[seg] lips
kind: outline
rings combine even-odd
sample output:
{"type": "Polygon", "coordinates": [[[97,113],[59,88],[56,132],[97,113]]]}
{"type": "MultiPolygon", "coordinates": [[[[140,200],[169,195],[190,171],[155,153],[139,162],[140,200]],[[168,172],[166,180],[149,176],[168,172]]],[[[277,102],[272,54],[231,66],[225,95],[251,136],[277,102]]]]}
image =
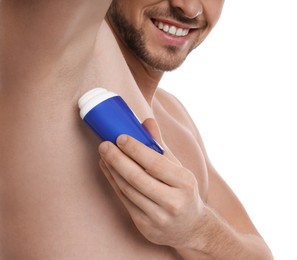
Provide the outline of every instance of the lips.
{"type": "Polygon", "coordinates": [[[168,24],[167,23],[155,20],[154,23],[156,27],[162,31],[163,31],[171,35],[179,37],[183,37],[189,34],[190,29],[184,28],[180,28],[176,26],[168,24]]]}

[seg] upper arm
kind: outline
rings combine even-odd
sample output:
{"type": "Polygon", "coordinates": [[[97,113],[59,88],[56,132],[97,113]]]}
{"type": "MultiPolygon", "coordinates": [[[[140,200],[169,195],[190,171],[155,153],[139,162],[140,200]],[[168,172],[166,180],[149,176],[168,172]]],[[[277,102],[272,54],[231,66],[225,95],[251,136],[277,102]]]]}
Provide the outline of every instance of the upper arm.
{"type": "Polygon", "coordinates": [[[207,153],[201,136],[195,124],[183,105],[173,96],[167,93],[163,90],[159,90],[159,98],[162,97],[163,104],[167,105],[167,111],[172,111],[174,117],[190,131],[198,142],[206,163],[208,176],[208,194],[206,202],[207,206],[212,209],[222,217],[231,226],[237,231],[243,233],[255,234],[259,235],[242,204],[228,185],[218,173],[212,164],[207,153]],[[166,98],[167,102],[163,102],[166,98]]]}
{"type": "Polygon", "coordinates": [[[209,180],[208,191],[208,198],[207,205],[214,210],[227,221],[227,223],[233,227],[237,231],[241,233],[254,234],[259,235],[259,234],[254,225],[250,219],[245,209],[242,204],[234,193],[228,185],[217,172],[211,164],[212,163],[208,162],[208,176],[209,180]]]}
{"type": "Polygon", "coordinates": [[[110,5],[112,1],[110,0],[98,0],[97,3],[98,1],[99,8],[99,12],[97,12],[98,18],[102,21],[104,20],[105,16],[110,5]]]}

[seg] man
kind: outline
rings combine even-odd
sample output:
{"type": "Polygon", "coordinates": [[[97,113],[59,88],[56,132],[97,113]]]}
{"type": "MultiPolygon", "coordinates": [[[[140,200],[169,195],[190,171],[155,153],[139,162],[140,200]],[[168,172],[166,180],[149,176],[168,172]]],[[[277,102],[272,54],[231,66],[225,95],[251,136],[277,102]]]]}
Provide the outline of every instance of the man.
{"type": "MultiPolygon", "coordinates": [[[[269,252],[238,201],[212,168],[193,124],[177,101],[160,90],[156,91],[155,74],[161,76],[161,71],[148,69],[148,79],[144,79],[142,74],[138,77],[137,65],[141,64],[145,70],[149,68],[129,53],[130,49],[121,44],[121,48],[134,77],[130,73],[114,37],[103,19],[110,4],[109,0],[34,0],[30,1],[14,0],[0,0],[0,221],[0,259],[62,259],[192,259],[214,258],[225,259],[269,259],[269,252]],[[109,143],[103,143],[100,147],[102,172],[98,170],[97,147],[100,142],[81,121],[78,114],[77,101],[80,96],[96,84],[121,93],[142,120],[153,116],[157,120],[146,120],[145,125],[167,150],[162,158],[129,138],[124,146],[125,137],[119,138],[119,146],[130,155],[132,160],[109,143]],[[135,177],[135,185],[140,185],[137,191],[126,185],[129,177],[135,177]],[[147,161],[143,162],[129,153],[131,148],[144,157],[147,161]],[[159,136],[156,121],[159,126],[163,141],[159,136]],[[155,216],[149,218],[148,212],[156,212],[155,216]],[[123,170],[116,171],[122,164],[123,170]],[[106,179],[111,182],[114,192],[106,179]],[[144,175],[143,166],[148,175],[144,175]],[[162,185],[168,187],[167,192],[162,185]],[[148,190],[143,189],[144,183],[148,190]]],[[[151,5],[153,10],[165,10],[169,7],[176,15],[183,10],[176,5],[180,1],[167,1],[159,2],[135,1],[134,3],[151,5]]],[[[183,1],[190,7],[203,6],[199,1],[183,1]]],[[[221,2],[211,1],[207,8],[217,10],[221,2]]],[[[122,10],[127,15],[127,7],[122,10]]]]}
{"type": "Polygon", "coordinates": [[[272,259],[271,254],[237,198],[219,176],[208,158],[199,133],[183,107],[174,97],[157,87],[164,72],[178,67],[190,52],[202,42],[216,23],[223,5],[223,0],[164,1],[130,0],[114,0],[108,12],[107,19],[118,41],[119,45],[137,84],[147,102],[151,107],[160,130],[153,121],[146,121],[145,125],[149,128],[157,140],[167,148],[164,157],[125,135],[119,137],[117,147],[109,142],[103,142],[99,147],[101,168],[130,215],[137,228],[146,239],[155,244],[169,246],[175,249],[182,258],[187,259],[272,259]]]}

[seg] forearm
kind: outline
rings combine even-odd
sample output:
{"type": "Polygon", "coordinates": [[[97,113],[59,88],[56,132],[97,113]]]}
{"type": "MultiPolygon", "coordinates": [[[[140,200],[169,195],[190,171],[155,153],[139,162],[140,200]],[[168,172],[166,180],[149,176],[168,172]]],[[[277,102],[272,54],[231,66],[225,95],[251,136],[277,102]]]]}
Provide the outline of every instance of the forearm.
{"type": "Polygon", "coordinates": [[[206,259],[213,259],[228,260],[232,259],[241,260],[269,260],[273,258],[269,249],[261,237],[253,234],[243,234],[237,232],[231,227],[220,217],[209,208],[205,207],[204,213],[196,231],[197,236],[192,239],[182,248],[177,248],[177,250],[182,257],[187,260],[206,259]]]}

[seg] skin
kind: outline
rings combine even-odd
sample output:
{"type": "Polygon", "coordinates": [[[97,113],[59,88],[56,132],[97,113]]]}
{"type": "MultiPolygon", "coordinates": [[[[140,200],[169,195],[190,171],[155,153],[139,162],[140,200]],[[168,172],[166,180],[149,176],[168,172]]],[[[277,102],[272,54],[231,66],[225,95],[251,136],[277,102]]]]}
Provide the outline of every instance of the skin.
{"type": "MultiPolygon", "coordinates": [[[[210,164],[197,129],[182,106],[175,98],[156,87],[163,71],[153,69],[135,57],[117,36],[118,44],[111,30],[103,20],[110,3],[106,0],[40,0],[36,1],[0,0],[0,190],[0,259],[129,259],[210,259],[214,258],[229,259],[236,255],[235,259],[269,259],[270,253],[239,202],[210,164]],[[105,87],[122,95],[141,120],[151,117],[143,123],[156,139],[162,144],[166,151],[164,156],[158,155],[130,138],[120,137],[118,147],[103,142],[99,149],[102,159],[98,167],[98,146],[100,142],[78,116],[77,99],[86,91],[96,85],[105,87]],[[160,196],[153,196],[158,192],[160,196]]],[[[139,1],[140,5],[167,6],[176,1],[139,1]]],[[[198,6],[191,1],[184,1],[189,6],[198,6]]],[[[187,52],[186,48],[182,55],[184,59],[187,52]]],[[[133,14],[139,13],[133,6],[133,14]]]]}
{"type": "Polygon", "coordinates": [[[108,20],[137,83],[144,96],[154,112],[156,122],[145,122],[146,126],[166,149],[165,156],[160,155],[127,136],[119,136],[117,146],[107,142],[102,143],[99,148],[101,157],[100,166],[120,199],[125,206],[136,226],[143,236],[153,243],[173,247],[184,259],[272,259],[271,254],[239,201],[227,185],[220,177],[210,162],[197,129],[180,103],[169,94],[157,88],[164,71],[175,69],[184,61],[188,54],[204,40],[218,20],[223,4],[223,0],[209,1],[163,1],[119,0],[112,3],[108,16],[108,20]],[[189,34],[181,37],[174,36],[155,27],[155,21],[185,29],[190,29],[189,34]]]}

